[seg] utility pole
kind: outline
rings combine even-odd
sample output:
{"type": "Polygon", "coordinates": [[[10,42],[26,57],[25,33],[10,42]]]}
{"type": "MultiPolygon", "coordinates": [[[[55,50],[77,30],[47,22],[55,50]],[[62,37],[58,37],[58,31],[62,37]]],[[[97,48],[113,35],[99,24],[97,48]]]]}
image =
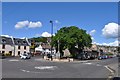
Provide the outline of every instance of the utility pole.
{"type": "MultiPolygon", "coordinates": [[[[54,21],[50,20],[51,26],[51,41],[52,43],[53,31],[53,22],[54,21]]],[[[53,46],[51,44],[51,61],[52,59],[52,50],[53,46]]]]}
{"type": "Polygon", "coordinates": [[[60,44],[58,39],[58,48],[57,57],[60,58],[60,44]]]}

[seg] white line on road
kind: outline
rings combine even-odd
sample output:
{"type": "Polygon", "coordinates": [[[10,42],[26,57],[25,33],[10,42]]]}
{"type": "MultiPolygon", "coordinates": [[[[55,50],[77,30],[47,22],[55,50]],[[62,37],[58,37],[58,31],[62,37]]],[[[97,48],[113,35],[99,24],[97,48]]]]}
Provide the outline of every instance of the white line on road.
{"type": "Polygon", "coordinates": [[[8,60],[11,61],[20,61],[16,59],[11,59],[13,60],[8,60]]]}
{"type": "Polygon", "coordinates": [[[114,76],[115,73],[114,72],[110,67],[106,66],[103,66],[110,71],[110,73],[107,80],[111,80],[114,76]]]}
{"type": "Polygon", "coordinates": [[[108,66],[103,66],[107,69],[112,73],[115,72],[108,67],[108,66]]]}
{"type": "Polygon", "coordinates": [[[39,67],[35,67],[35,69],[45,70],[45,69],[49,70],[53,70],[58,67],[54,66],[37,66],[39,67]]]}
{"type": "Polygon", "coordinates": [[[85,63],[83,64],[87,64],[91,65],[93,63],[85,63]]]}
{"type": "Polygon", "coordinates": [[[21,69],[19,69],[23,72],[30,73],[52,73],[50,72],[40,72],[32,71],[21,69]]]}
{"type": "Polygon", "coordinates": [[[30,71],[22,69],[20,69],[21,71],[26,72],[30,72],[30,71]]]}

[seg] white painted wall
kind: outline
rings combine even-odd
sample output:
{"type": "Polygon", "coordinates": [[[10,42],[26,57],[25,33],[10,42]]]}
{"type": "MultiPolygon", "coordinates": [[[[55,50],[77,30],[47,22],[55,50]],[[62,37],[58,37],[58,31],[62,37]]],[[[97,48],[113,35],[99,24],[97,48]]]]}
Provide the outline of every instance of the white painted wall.
{"type": "Polygon", "coordinates": [[[5,44],[7,45],[5,45],[5,49],[2,49],[2,44],[0,44],[0,50],[2,54],[2,51],[5,51],[5,53],[9,53],[9,51],[12,51],[12,56],[14,52],[14,47],[10,45],[5,44]]]}
{"type": "Polygon", "coordinates": [[[15,56],[18,56],[18,51],[20,51],[20,53],[24,53],[24,50],[26,52],[30,52],[30,47],[28,46],[27,45],[25,50],[24,47],[25,46],[20,46],[20,49],[18,49],[18,45],[15,45],[15,56]]]}

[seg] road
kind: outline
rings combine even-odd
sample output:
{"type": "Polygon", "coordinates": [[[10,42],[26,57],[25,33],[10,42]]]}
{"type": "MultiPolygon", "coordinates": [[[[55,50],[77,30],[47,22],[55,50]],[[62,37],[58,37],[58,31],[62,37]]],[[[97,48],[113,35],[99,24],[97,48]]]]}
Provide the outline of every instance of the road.
{"type": "Polygon", "coordinates": [[[5,78],[108,78],[108,77],[110,73],[110,72],[105,66],[109,65],[110,64],[116,63],[118,62],[117,58],[108,59],[104,60],[92,60],[94,61],[90,60],[84,61],[66,62],[57,62],[47,61],[42,59],[38,57],[33,57],[32,59],[26,60],[22,60],[18,58],[7,58],[2,60],[2,77],[5,78]]]}

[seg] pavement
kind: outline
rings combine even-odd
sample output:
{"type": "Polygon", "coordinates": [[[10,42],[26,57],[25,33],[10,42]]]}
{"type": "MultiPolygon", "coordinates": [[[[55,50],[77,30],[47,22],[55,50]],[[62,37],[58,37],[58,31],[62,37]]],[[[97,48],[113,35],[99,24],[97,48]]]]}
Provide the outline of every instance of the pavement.
{"type": "Polygon", "coordinates": [[[39,57],[32,57],[31,59],[27,60],[21,60],[21,59],[17,57],[12,57],[14,58],[7,58],[2,60],[2,77],[5,78],[108,78],[111,72],[106,67],[104,67],[109,65],[116,69],[116,67],[117,66],[113,65],[117,63],[117,58],[108,59],[104,60],[91,60],[81,61],[65,62],[55,62],[47,60],[45,60],[39,57]]]}

